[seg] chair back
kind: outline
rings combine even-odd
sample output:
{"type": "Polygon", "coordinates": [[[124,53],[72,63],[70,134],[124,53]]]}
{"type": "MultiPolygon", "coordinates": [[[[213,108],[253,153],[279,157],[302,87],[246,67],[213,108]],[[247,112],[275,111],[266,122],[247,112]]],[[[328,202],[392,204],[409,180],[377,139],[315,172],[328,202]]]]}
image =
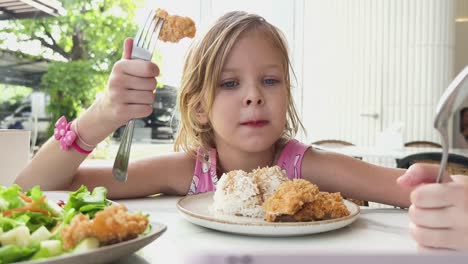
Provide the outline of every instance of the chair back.
{"type": "Polygon", "coordinates": [[[439,144],[434,142],[428,141],[411,141],[404,144],[404,147],[424,147],[437,148],[441,148],[443,147],[439,144]]]}
{"type": "MultiPolygon", "coordinates": [[[[425,152],[419,153],[409,155],[401,159],[396,159],[397,167],[406,169],[410,167],[413,163],[419,163],[440,164],[442,157],[442,153],[438,152],[425,152]]],[[[455,174],[468,175],[468,157],[463,156],[451,153],[449,153],[447,165],[447,170],[451,175],[455,174]]]]}
{"type": "Polygon", "coordinates": [[[346,141],[341,140],[329,139],[327,140],[321,140],[310,143],[313,145],[317,145],[325,147],[337,148],[347,146],[353,146],[355,145],[351,143],[346,141]]]}

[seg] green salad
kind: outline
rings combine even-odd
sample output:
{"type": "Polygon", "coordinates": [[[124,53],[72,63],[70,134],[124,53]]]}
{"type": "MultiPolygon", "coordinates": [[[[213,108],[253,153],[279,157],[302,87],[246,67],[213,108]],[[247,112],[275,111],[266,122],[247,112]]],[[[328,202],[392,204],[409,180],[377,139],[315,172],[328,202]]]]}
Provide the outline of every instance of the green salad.
{"type": "Polygon", "coordinates": [[[86,215],[89,219],[93,219],[96,213],[102,210],[111,204],[106,198],[107,190],[103,187],[96,187],[91,193],[85,186],[81,186],[77,191],[70,193],[68,201],[51,201],[44,195],[39,186],[36,186],[25,192],[17,184],[10,187],[0,186],[0,264],[29,260],[48,258],[68,253],[79,252],[99,247],[99,241],[92,237],[84,239],[72,249],[64,250],[60,231],[72,221],[73,217],[80,213],[86,215]]]}

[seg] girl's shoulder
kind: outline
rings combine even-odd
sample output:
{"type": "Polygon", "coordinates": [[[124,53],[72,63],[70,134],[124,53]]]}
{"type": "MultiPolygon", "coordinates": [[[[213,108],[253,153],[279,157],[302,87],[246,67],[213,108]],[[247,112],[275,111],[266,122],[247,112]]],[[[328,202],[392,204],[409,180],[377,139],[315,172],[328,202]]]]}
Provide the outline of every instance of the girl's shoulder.
{"type": "Polygon", "coordinates": [[[279,150],[280,155],[277,161],[277,165],[284,169],[289,179],[298,179],[302,178],[301,172],[302,162],[307,151],[311,146],[303,143],[302,143],[295,139],[292,139],[288,141],[283,143],[279,146],[280,152],[279,150]]]}
{"type": "Polygon", "coordinates": [[[301,142],[296,139],[291,139],[289,140],[284,140],[280,142],[277,143],[277,147],[279,155],[281,155],[279,157],[280,159],[283,155],[285,157],[289,156],[293,156],[297,153],[305,153],[312,146],[301,142]]]}

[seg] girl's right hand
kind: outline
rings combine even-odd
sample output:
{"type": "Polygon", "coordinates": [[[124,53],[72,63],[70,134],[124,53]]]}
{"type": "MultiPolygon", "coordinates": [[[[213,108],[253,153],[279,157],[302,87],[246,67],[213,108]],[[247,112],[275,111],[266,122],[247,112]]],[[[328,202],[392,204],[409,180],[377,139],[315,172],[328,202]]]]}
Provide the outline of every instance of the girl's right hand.
{"type": "Polygon", "coordinates": [[[411,234],[418,244],[420,251],[436,251],[447,250],[468,251],[468,184],[466,180],[468,176],[463,175],[452,175],[453,183],[446,174],[444,178],[444,183],[440,184],[434,183],[438,173],[438,166],[426,164],[414,164],[407,170],[405,174],[398,179],[398,183],[403,187],[412,188],[416,187],[411,193],[411,205],[409,209],[410,225],[410,230],[411,234]]]}
{"type": "Polygon", "coordinates": [[[100,142],[118,128],[127,123],[130,119],[146,117],[153,111],[154,92],[157,82],[155,77],[159,74],[159,70],[158,66],[150,61],[138,60],[130,60],[133,43],[133,38],[127,38],[124,43],[124,49],[122,59],[115,63],[109,78],[106,91],[103,96],[96,100],[92,106],[79,118],[79,132],[81,137],[92,144],[100,142]]]}

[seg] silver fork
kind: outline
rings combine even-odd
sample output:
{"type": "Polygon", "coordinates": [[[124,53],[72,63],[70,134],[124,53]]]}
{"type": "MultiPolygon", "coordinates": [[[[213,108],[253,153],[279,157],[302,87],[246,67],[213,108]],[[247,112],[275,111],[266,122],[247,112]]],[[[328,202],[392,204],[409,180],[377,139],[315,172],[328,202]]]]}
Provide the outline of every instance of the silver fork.
{"type": "MultiPolygon", "coordinates": [[[[155,12],[153,9],[148,15],[143,25],[139,29],[135,37],[131,55],[131,59],[139,59],[147,61],[151,60],[161,29],[164,23],[164,19],[158,17],[155,20],[155,12]]],[[[121,139],[121,142],[113,166],[113,175],[115,179],[121,182],[126,182],[128,175],[128,165],[133,134],[134,126],[134,121],[132,118],[127,124],[121,139]]]]}
{"type": "Polygon", "coordinates": [[[443,94],[439,101],[436,112],[434,126],[439,132],[441,137],[443,150],[442,158],[437,179],[436,180],[437,183],[440,183],[442,179],[442,176],[445,170],[448,158],[448,150],[449,146],[448,137],[448,124],[450,119],[453,115],[456,110],[460,107],[464,100],[468,95],[468,66],[466,66],[456,77],[450,84],[447,89],[443,94]]]}

